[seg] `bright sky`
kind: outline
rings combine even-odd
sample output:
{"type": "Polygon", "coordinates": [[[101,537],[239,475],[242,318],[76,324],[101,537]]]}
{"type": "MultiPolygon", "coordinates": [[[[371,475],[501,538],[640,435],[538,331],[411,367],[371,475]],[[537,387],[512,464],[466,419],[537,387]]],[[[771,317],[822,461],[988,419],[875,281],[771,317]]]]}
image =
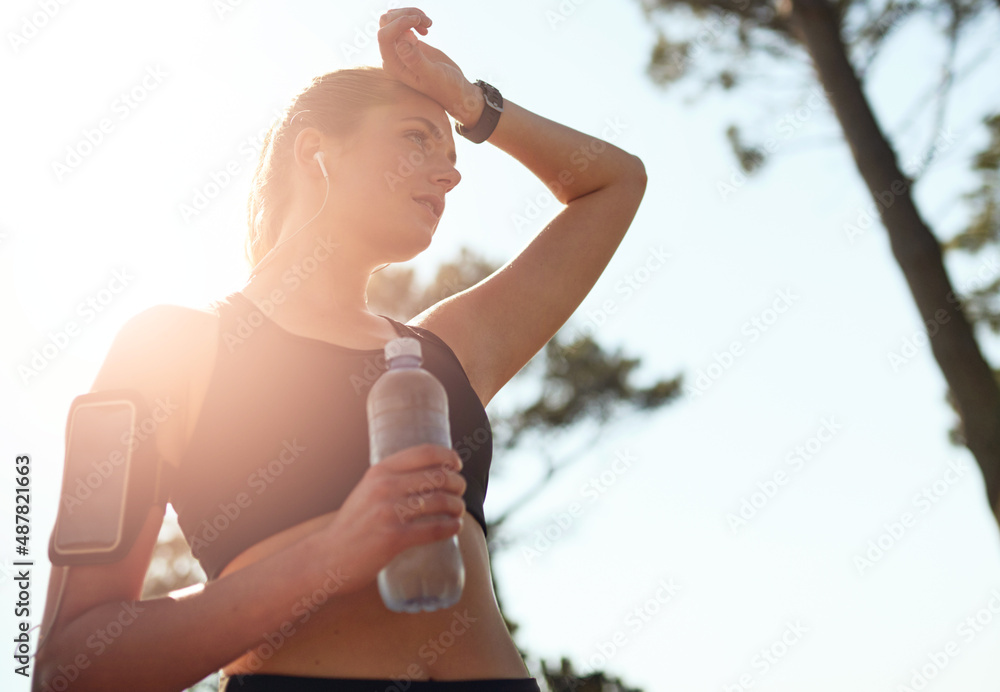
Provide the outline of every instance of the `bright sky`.
{"type": "MultiPolygon", "coordinates": [[[[871,204],[826,106],[811,96],[804,71],[758,69],[759,92],[685,100],[696,88],[661,93],[643,74],[653,37],[634,2],[603,0],[513,0],[505,4],[424,2],[434,24],[426,40],[452,57],[470,79],[485,78],[520,106],[610,141],[643,158],[649,175],[648,193],[627,238],[571,325],[643,359],[643,381],[682,373],[697,391],[650,417],[624,419],[591,443],[586,433],[536,443],[557,458],[582,456],[519,516],[509,549],[494,560],[503,601],[531,666],[567,655],[585,672],[600,666],[643,690],[898,690],[932,676],[926,690],[995,690],[1000,677],[1000,541],[972,455],[946,441],[954,418],[913,303],[878,223],[853,236],[846,230],[871,204]],[[761,174],[742,183],[722,132],[733,119],[772,144],[773,158],[761,174]]],[[[315,75],[354,64],[379,64],[372,31],[385,3],[203,1],[52,3],[15,0],[4,4],[0,89],[6,95],[0,149],[0,311],[5,327],[0,349],[0,451],[9,470],[17,453],[32,457],[32,627],[40,622],[48,577],[46,545],[55,518],[66,410],[72,398],[88,389],[114,335],[126,319],[153,304],[203,305],[243,285],[243,207],[259,136],[274,109],[315,75]],[[41,373],[24,381],[18,370],[51,340],[63,344],[41,373]],[[201,193],[213,197],[196,215],[184,215],[201,193]]],[[[413,263],[425,275],[464,244],[499,262],[513,257],[556,209],[541,184],[504,152],[459,141],[460,184],[430,249],[413,263]],[[544,215],[524,226],[533,199],[544,215]]],[[[961,228],[968,215],[958,196],[972,187],[968,155],[984,142],[979,116],[996,105],[997,54],[955,90],[942,134],[924,117],[898,139],[905,168],[940,133],[943,152],[915,192],[923,214],[943,238],[961,228]]],[[[880,121],[894,136],[934,83],[942,48],[929,28],[914,22],[897,33],[868,80],[880,121]]],[[[540,473],[536,454],[525,452],[496,461],[485,512],[494,517],[540,473]]],[[[1000,272],[997,255],[948,259],[958,288],[980,285],[1000,272]]],[[[1000,28],[995,13],[980,23],[959,54],[959,65],[970,62],[1000,28]]],[[[1,574],[0,636],[15,637],[15,584],[1,574]]],[[[0,673],[3,690],[28,690],[9,658],[0,673]]],[[[16,553],[10,536],[0,558],[8,568],[16,553]]],[[[513,391],[498,396],[495,412],[512,404],[513,391]]],[[[985,344],[994,363],[1000,362],[1000,344],[985,344]]]]}

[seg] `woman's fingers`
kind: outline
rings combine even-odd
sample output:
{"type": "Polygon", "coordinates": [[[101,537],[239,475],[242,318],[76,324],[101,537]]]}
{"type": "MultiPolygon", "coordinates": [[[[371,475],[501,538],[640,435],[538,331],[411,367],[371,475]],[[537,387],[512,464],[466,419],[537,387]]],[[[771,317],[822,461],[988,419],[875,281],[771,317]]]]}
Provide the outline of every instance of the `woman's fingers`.
{"type": "Polygon", "coordinates": [[[432,26],[432,21],[427,15],[417,8],[400,8],[389,10],[380,17],[379,23],[380,27],[384,27],[388,24],[401,18],[405,18],[412,28],[413,28],[423,35],[428,34],[428,27],[432,26]]]}
{"type": "Polygon", "coordinates": [[[465,478],[447,469],[439,469],[435,474],[413,473],[397,474],[384,478],[382,484],[371,498],[372,506],[378,506],[382,517],[398,529],[409,522],[434,519],[444,519],[446,515],[456,519],[463,516],[466,508],[463,495],[466,487],[465,478]]]}
{"type": "Polygon", "coordinates": [[[462,475],[446,470],[437,470],[433,472],[407,475],[404,480],[406,492],[410,495],[430,496],[436,494],[451,494],[461,498],[467,487],[467,483],[462,475]]]}
{"type": "Polygon", "coordinates": [[[392,513],[400,519],[429,514],[445,512],[460,515],[464,509],[463,495],[468,484],[460,472],[461,460],[453,449],[437,445],[422,445],[401,451],[386,457],[368,471],[377,478],[373,498],[380,498],[392,508],[392,513]],[[435,511],[427,511],[432,504],[435,511]]]}
{"type": "Polygon", "coordinates": [[[408,82],[406,73],[415,63],[419,62],[419,50],[415,47],[418,39],[410,30],[416,27],[419,23],[419,18],[409,15],[402,15],[383,25],[378,32],[377,37],[384,67],[397,77],[408,82]]]}
{"type": "Polygon", "coordinates": [[[467,484],[463,476],[450,470],[441,468],[431,471],[415,472],[394,476],[389,488],[384,490],[392,504],[404,505],[412,509],[432,500],[436,501],[440,498],[449,496],[462,503],[467,484]]]}
{"type": "Polygon", "coordinates": [[[396,508],[395,514],[402,523],[446,515],[458,518],[464,516],[465,504],[461,497],[446,493],[437,493],[430,495],[409,496],[405,502],[396,508]]]}
{"type": "Polygon", "coordinates": [[[389,12],[380,17],[380,28],[377,35],[380,46],[387,46],[399,39],[406,39],[414,43],[418,38],[410,32],[411,28],[422,35],[427,35],[430,24],[430,20],[423,15],[409,14],[394,15],[389,12]]]}
{"type": "Polygon", "coordinates": [[[384,63],[392,70],[403,72],[402,68],[418,68],[423,59],[418,47],[419,39],[410,30],[415,30],[422,35],[427,35],[431,20],[423,12],[416,8],[401,8],[388,11],[380,17],[380,28],[377,37],[384,63]]]}

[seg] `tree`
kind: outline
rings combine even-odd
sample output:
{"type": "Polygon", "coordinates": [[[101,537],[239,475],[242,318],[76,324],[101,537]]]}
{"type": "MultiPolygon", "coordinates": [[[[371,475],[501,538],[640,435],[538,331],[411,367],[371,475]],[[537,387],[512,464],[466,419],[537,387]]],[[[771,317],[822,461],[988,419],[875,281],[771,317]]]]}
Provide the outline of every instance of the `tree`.
{"type": "MultiPolygon", "coordinates": [[[[596,437],[602,434],[602,428],[612,422],[615,413],[655,410],[681,395],[681,378],[661,379],[645,387],[634,384],[631,379],[641,360],[624,356],[619,350],[609,354],[589,336],[577,334],[564,343],[561,331],[515,378],[534,378],[540,384],[538,399],[503,416],[490,416],[498,452],[493,465],[502,464],[502,452],[513,450],[531,435],[549,436],[589,422],[596,437]]],[[[463,247],[455,260],[441,264],[432,282],[420,286],[412,269],[393,268],[375,275],[369,285],[368,302],[370,311],[404,321],[443,299],[471,287],[496,270],[496,266],[463,247]]],[[[176,521],[166,521],[156,544],[143,588],[142,599],[155,598],[205,582],[207,576],[192,555],[176,521]]],[[[641,692],[598,670],[583,676],[564,658],[554,667],[542,661],[543,674],[552,692],[641,692]]],[[[490,557],[516,543],[503,529],[509,518],[541,491],[554,476],[568,468],[583,455],[573,454],[561,461],[545,456],[546,474],[488,524],[490,557]]],[[[190,688],[190,692],[206,692],[217,689],[219,676],[215,673],[190,688]]],[[[492,583],[504,621],[513,637],[518,626],[504,614],[495,572],[492,583]]]]}
{"type": "MultiPolygon", "coordinates": [[[[974,157],[972,169],[979,174],[979,186],[964,196],[971,209],[971,221],[968,227],[943,245],[946,251],[971,255],[983,255],[991,249],[995,256],[1000,249],[1000,112],[986,117],[983,121],[989,136],[988,144],[974,157]]],[[[996,271],[999,262],[987,260],[983,262],[961,297],[963,309],[973,324],[979,325],[995,334],[1000,334],[1000,272],[996,271]]],[[[964,431],[960,423],[950,431],[952,441],[958,444],[966,444],[964,431]]],[[[995,379],[1000,383],[1000,367],[994,370],[995,379]]]]}
{"type": "MultiPolygon", "coordinates": [[[[943,245],[947,251],[963,252],[975,255],[991,249],[997,251],[1000,247],[1000,112],[984,118],[984,124],[989,136],[988,144],[974,158],[972,169],[979,175],[979,186],[964,196],[970,207],[972,219],[969,227],[943,245]]],[[[963,297],[963,307],[970,320],[1000,335],[1000,273],[990,276],[987,272],[992,268],[984,262],[985,272],[974,277],[969,289],[963,297]]],[[[992,269],[997,268],[994,262],[992,269]]]]}
{"type": "MultiPolygon", "coordinates": [[[[997,319],[976,296],[959,298],[944,267],[942,247],[915,205],[911,189],[942,146],[943,119],[949,91],[958,77],[954,64],[956,45],[971,22],[985,12],[996,12],[996,3],[984,0],[904,1],[820,0],[780,0],[775,8],[763,0],[644,0],[648,20],[658,27],[659,36],[652,52],[648,75],[663,87],[679,83],[699,62],[706,83],[728,90],[753,77],[746,68],[757,59],[785,69],[809,63],[833,110],[857,167],[876,206],[894,254],[928,332],[931,350],[949,386],[948,398],[959,415],[958,433],[951,437],[970,449],[982,471],[989,505],[1000,522],[1000,387],[976,340],[970,319],[997,319]],[[918,15],[945,22],[946,58],[941,83],[927,103],[937,107],[935,137],[915,172],[902,172],[895,149],[878,123],[863,87],[864,76],[886,38],[906,21],[918,15]],[[671,36],[657,23],[660,18],[675,20],[673,26],[684,26],[683,18],[690,16],[702,20],[688,37],[671,36]],[[711,42],[712,51],[702,50],[706,41],[711,42]]],[[[765,164],[767,154],[775,148],[747,145],[735,125],[726,133],[746,174],[765,164]]],[[[982,220],[996,238],[996,182],[977,198],[984,203],[982,220]]],[[[986,229],[964,234],[958,244],[966,248],[980,241],[986,229]]],[[[996,169],[995,153],[982,158],[983,172],[996,169]]]]}

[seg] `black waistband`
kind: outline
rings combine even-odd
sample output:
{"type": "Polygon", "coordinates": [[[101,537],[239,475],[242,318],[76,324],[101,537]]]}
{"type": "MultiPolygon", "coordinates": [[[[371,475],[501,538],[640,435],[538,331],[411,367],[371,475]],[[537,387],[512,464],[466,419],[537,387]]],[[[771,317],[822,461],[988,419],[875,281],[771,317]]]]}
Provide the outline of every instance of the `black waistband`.
{"type": "Polygon", "coordinates": [[[220,692],[507,692],[541,692],[535,678],[500,678],[453,680],[410,680],[405,677],[397,679],[349,678],[322,678],[290,675],[260,674],[248,674],[229,677],[220,692]]]}

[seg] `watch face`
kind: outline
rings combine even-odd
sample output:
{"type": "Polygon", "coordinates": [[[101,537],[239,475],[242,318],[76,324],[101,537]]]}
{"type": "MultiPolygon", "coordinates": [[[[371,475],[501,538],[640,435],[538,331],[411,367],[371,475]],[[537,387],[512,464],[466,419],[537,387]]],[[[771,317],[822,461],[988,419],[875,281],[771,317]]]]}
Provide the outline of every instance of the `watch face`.
{"type": "Polygon", "coordinates": [[[498,90],[491,85],[479,79],[477,83],[483,91],[486,103],[496,111],[503,111],[503,102],[502,97],[498,90]]]}

